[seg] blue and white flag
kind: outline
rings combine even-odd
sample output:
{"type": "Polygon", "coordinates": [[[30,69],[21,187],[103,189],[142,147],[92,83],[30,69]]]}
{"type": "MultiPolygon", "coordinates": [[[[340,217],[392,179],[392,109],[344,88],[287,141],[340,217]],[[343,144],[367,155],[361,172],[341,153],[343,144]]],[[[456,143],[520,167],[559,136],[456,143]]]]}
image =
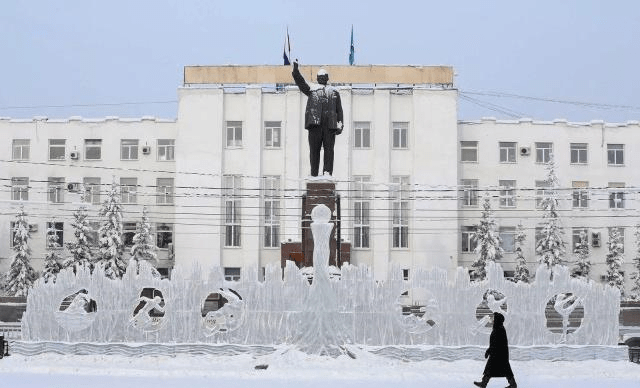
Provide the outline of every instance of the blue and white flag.
{"type": "Polygon", "coordinates": [[[352,24],[351,37],[351,41],[349,59],[349,64],[352,65],[354,64],[355,56],[354,42],[353,35],[353,26],[352,24]]]}

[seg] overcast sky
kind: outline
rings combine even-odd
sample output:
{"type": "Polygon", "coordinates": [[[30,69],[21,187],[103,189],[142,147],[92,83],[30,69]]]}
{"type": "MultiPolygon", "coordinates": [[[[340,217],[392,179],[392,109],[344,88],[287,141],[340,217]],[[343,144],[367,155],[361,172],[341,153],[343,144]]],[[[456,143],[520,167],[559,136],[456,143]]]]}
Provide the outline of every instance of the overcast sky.
{"type": "Polygon", "coordinates": [[[613,123],[640,119],[640,1],[537,0],[533,1],[388,1],[313,1],[291,0],[272,1],[212,0],[57,0],[3,0],[0,4],[0,117],[24,117],[43,116],[62,118],[77,115],[85,117],[150,115],[165,118],[177,117],[177,93],[185,65],[256,64],[280,65],[287,25],[291,36],[292,56],[304,64],[348,64],[351,24],[354,28],[356,64],[410,64],[454,66],[456,87],[460,90],[459,119],[473,119],[491,115],[499,118],[526,117],[543,120],[565,118],[571,121],[605,120],[613,123]],[[609,107],[490,96],[487,92],[565,101],[614,105],[609,107]]]}

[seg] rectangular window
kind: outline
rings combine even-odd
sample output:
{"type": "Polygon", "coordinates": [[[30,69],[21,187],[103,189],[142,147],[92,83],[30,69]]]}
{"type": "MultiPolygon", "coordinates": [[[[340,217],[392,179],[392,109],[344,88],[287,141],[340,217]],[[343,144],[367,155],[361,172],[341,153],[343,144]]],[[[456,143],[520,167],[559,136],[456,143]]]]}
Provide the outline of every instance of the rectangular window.
{"type": "Polygon", "coordinates": [[[280,198],[281,194],[280,189],[280,176],[265,176],[263,181],[264,197],[264,223],[263,227],[264,239],[264,247],[271,248],[278,248],[280,245],[280,198]]]}
{"type": "Polygon", "coordinates": [[[408,248],[409,214],[409,176],[392,176],[392,183],[392,248],[408,248]]]}
{"type": "Polygon", "coordinates": [[[607,153],[608,165],[624,165],[624,144],[607,144],[607,153]]]}
{"type": "Polygon", "coordinates": [[[511,253],[515,251],[515,245],[516,227],[500,227],[499,232],[499,236],[501,240],[501,245],[505,253],[511,253]]]}
{"type": "Polygon", "coordinates": [[[102,140],[100,139],[85,139],[85,160],[101,160],[101,156],[102,140]]]}
{"type": "Polygon", "coordinates": [[[461,231],[462,253],[471,253],[475,250],[477,243],[472,237],[475,232],[475,226],[463,226],[461,231]]]}
{"type": "Polygon", "coordinates": [[[156,246],[161,249],[169,249],[173,242],[173,225],[168,223],[156,223],[156,246]]]}
{"type": "Polygon", "coordinates": [[[49,160],[65,160],[66,156],[66,139],[49,139],[49,160]]]}
{"type": "Polygon", "coordinates": [[[371,146],[371,137],[370,122],[363,122],[354,122],[353,129],[354,127],[354,139],[353,146],[355,149],[370,148],[371,146]]]}
{"type": "Polygon", "coordinates": [[[462,206],[469,207],[478,207],[478,184],[479,184],[477,179],[463,179],[460,181],[460,185],[461,193],[460,197],[462,200],[462,206]]]}
{"type": "Polygon", "coordinates": [[[225,222],[225,247],[241,247],[241,217],[240,213],[241,205],[241,195],[242,181],[240,176],[228,175],[223,177],[224,196],[225,222]]]}
{"type": "Polygon", "coordinates": [[[157,139],[157,159],[160,161],[171,161],[175,160],[175,139],[157,139]]]}
{"type": "Polygon", "coordinates": [[[392,148],[397,149],[408,149],[408,136],[409,122],[392,122],[392,140],[393,138],[392,148]]]}
{"type": "Polygon", "coordinates": [[[174,204],[174,178],[157,178],[157,182],[156,187],[157,191],[156,196],[156,204],[174,204]]]}
{"type": "Polygon", "coordinates": [[[536,163],[547,163],[550,161],[551,155],[553,152],[553,143],[547,142],[535,142],[536,154],[536,163]]]}
{"type": "Polygon", "coordinates": [[[499,142],[499,157],[501,163],[516,163],[516,142],[499,142]]]}
{"type": "Polygon", "coordinates": [[[240,280],[241,272],[241,268],[237,267],[225,267],[224,270],[224,276],[226,281],[238,281],[240,280]]]}
{"type": "Polygon", "coordinates": [[[500,189],[499,196],[499,203],[501,207],[516,207],[516,193],[515,195],[516,181],[514,180],[499,180],[499,185],[500,189]]]}
{"type": "Polygon", "coordinates": [[[583,237],[588,245],[588,238],[589,234],[587,228],[581,227],[575,227],[573,228],[572,229],[572,246],[570,252],[574,252],[577,246],[580,242],[583,237]]]}
{"type": "Polygon", "coordinates": [[[584,181],[572,181],[572,208],[587,208],[588,206],[589,193],[588,192],[588,182],[584,181]]]}
{"type": "Polygon", "coordinates": [[[551,188],[551,184],[547,181],[540,181],[536,180],[535,183],[535,207],[539,209],[542,208],[542,203],[543,199],[549,195],[549,190],[547,189],[551,188]]]}
{"type": "Polygon", "coordinates": [[[11,177],[11,199],[15,201],[27,201],[29,192],[29,177],[11,177]]]}
{"type": "Polygon", "coordinates": [[[121,192],[121,204],[135,204],[137,201],[137,178],[120,178],[121,192]]]}
{"type": "Polygon", "coordinates": [[[121,139],[121,160],[137,160],[138,156],[139,140],[137,139],[121,139]]]}
{"type": "Polygon", "coordinates": [[[95,204],[100,204],[100,181],[101,181],[99,177],[85,177],[83,179],[84,191],[85,189],[84,195],[83,202],[95,204]]]}
{"type": "Polygon", "coordinates": [[[56,237],[56,241],[58,245],[58,247],[64,247],[64,223],[62,222],[47,222],[47,234],[51,228],[52,232],[56,237]]]}
{"type": "Polygon", "coordinates": [[[242,121],[226,121],[226,147],[242,147],[242,121]]]}
{"type": "Polygon", "coordinates": [[[122,243],[123,243],[125,247],[130,247],[134,245],[133,239],[135,235],[136,231],[136,222],[123,222],[122,235],[122,243]]]}
{"type": "Polygon", "coordinates": [[[478,141],[460,141],[460,153],[462,162],[478,162],[478,141]]]}
{"type": "Polygon", "coordinates": [[[281,148],[281,121],[266,121],[264,124],[265,132],[264,130],[265,136],[265,148],[281,148]]]}
{"type": "Polygon", "coordinates": [[[609,191],[609,208],[614,209],[621,209],[625,208],[625,183],[615,182],[608,183],[609,191]]]}
{"type": "Polygon", "coordinates": [[[30,160],[30,139],[13,139],[12,148],[12,160],[30,160]]]}
{"type": "Polygon", "coordinates": [[[588,164],[588,143],[570,143],[570,152],[571,164],[588,164]]]}
{"type": "Polygon", "coordinates": [[[64,201],[65,178],[61,177],[49,177],[47,183],[48,181],[48,190],[47,188],[48,196],[48,201],[52,203],[63,203],[64,201]]]}
{"type": "Polygon", "coordinates": [[[352,192],[354,201],[354,216],[353,247],[365,249],[370,247],[370,212],[371,190],[370,186],[371,178],[370,176],[353,176],[352,192]]]}

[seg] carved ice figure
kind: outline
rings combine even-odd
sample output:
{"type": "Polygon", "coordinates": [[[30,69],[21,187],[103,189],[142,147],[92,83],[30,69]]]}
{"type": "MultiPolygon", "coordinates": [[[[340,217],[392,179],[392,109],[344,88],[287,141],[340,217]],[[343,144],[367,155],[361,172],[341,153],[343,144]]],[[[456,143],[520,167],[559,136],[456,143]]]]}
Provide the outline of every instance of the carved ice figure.
{"type": "Polygon", "coordinates": [[[501,308],[506,303],[507,299],[506,297],[496,300],[495,296],[491,293],[487,295],[487,305],[489,309],[490,309],[492,313],[498,312],[504,316],[506,316],[507,312],[501,308]]]}
{"type": "Polygon", "coordinates": [[[80,290],[73,298],[67,308],[61,311],[56,311],[54,314],[56,320],[59,324],[70,332],[82,330],[88,327],[92,324],[96,317],[95,311],[91,311],[90,306],[92,301],[90,295],[84,290],[80,290]]]}
{"type": "Polygon", "coordinates": [[[228,301],[220,308],[214,311],[208,311],[203,319],[203,323],[205,328],[205,335],[210,336],[219,332],[223,332],[232,331],[240,327],[244,319],[244,303],[240,297],[234,292],[221,289],[218,293],[222,297],[228,301]]]}
{"type": "Polygon", "coordinates": [[[577,295],[566,296],[566,295],[562,293],[557,295],[554,305],[554,309],[562,316],[563,332],[562,330],[561,342],[566,342],[570,314],[582,303],[582,299],[575,296],[577,295]]]}
{"type": "Polygon", "coordinates": [[[161,313],[165,312],[164,308],[160,305],[163,299],[159,296],[154,296],[152,299],[145,296],[139,296],[138,302],[144,303],[134,316],[130,319],[130,323],[132,326],[140,328],[144,330],[157,330],[162,320],[156,320],[151,315],[151,311],[154,309],[161,313]]]}
{"type": "Polygon", "coordinates": [[[332,318],[336,317],[337,309],[336,296],[331,287],[328,270],[330,251],[330,235],[334,225],[330,223],[331,211],[327,206],[321,204],[314,207],[311,213],[312,222],[311,227],[314,242],[313,259],[314,275],[305,304],[305,308],[300,325],[301,335],[298,342],[302,350],[314,354],[335,354],[340,352],[339,345],[339,333],[341,329],[332,318]]]}

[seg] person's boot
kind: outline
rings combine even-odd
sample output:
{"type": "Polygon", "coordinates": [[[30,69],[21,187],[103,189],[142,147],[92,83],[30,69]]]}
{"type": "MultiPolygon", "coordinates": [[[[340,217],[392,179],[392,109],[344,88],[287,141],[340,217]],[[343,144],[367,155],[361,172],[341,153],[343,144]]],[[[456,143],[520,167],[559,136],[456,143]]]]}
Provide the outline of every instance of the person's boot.
{"type": "Polygon", "coordinates": [[[490,379],[490,377],[484,374],[481,382],[475,382],[474,380],[474,385],[475,385],[482,388],[486,388],[487,385],[490,379]]]}
{"type": "Polygon", "coordinates": [[[506,388],[517,388],[517,384],[513,376],[509,377],[507,377],[507,380],[509,384],[506,388]]]}

